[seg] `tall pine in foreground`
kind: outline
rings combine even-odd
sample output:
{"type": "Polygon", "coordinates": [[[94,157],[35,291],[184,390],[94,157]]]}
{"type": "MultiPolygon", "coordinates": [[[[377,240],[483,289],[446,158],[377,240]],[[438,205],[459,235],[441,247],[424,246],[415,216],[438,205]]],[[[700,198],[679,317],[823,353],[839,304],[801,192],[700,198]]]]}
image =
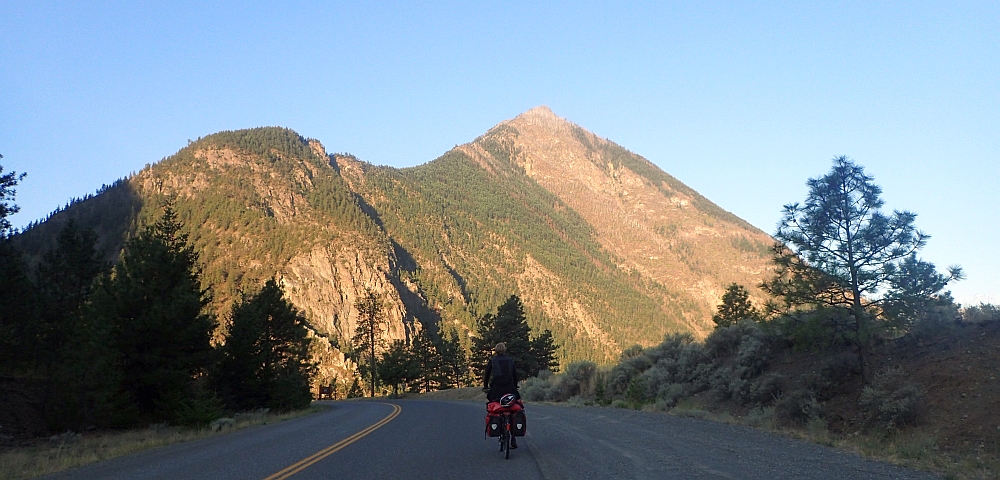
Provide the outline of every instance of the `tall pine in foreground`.
{"type": "Polygon", "coordinates": [[[194,420],[201,421],[211,414],[211,397],[206,394],[201,380],[210,365],[212,350],[210,339],[216,321],[204,310],[208,302],[207,293],[200,287],[198,257],[184,234],[172,208],[167,204],[160,219],[144,228],[127,243],[109,278],[99,283],[92,296],[92,314],[108,327],[111,349],[117,357],[114,362],[119,374],[119,401],[129,402],[135,409],[120,412],[116,422],[125,425],[164,421],[188,422],[194,420]]]}
{"type": "Polygon", "coordinates": [[[228,332],[215,377],[219,392],[227,407],[238,410],[266,407],[283,411],[306,408],[311,402],[310,380],[317,370],[309,358],[310,342],[305,317],[284,296],[284,291],[272,277],[255,296],[242,298],[233,308],[228,327],[228,332]]]}
{"type": "Polygon", "coordinates": [[[880,332],[894,334],[906,330],[921,314],[922,307],[951,301],[949,293],[942,291],[950,281],[963,278],[960,266],[949,267],[947,276],[936,272],[934,265],[916,257],[929,237],[914,226],[916,214],[906,211],[883,212],[882,188],[861,167],[845,156],[834,158],[832,169],[826,175],[808,180],[809,192],[803,204],[795,203],[787,205],[774,237],[781,242],[773,249],[777,275],[761,286],[765,291],[783,300],[785,311],[817,309],[827,311],[829,337],[841,336],[856,348],[863,378],[867,383],[872,377],[867,358],[880,332]]]}

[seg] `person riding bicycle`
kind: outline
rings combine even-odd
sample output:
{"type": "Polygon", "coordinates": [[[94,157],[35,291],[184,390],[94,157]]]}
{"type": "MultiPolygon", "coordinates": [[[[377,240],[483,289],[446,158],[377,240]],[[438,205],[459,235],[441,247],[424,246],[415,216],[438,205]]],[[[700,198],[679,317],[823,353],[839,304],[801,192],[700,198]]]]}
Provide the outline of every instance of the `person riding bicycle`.
{"type": "MultiPolygon", "coordinates": [[[[520,395],[517,389],[518,378],[516,365],[513,359],[506,355],[506,344],[502,342],[495,345],[494,350],[496,354],[489,362],[486,367],[484,378],[484,390],[487,391],[487,402],[498,402],[505,394],[512,394],[518,399],[520,399],[520,395]]],[[[517,448],[516,440],[512,437],[510,448],[517,448]]]]}

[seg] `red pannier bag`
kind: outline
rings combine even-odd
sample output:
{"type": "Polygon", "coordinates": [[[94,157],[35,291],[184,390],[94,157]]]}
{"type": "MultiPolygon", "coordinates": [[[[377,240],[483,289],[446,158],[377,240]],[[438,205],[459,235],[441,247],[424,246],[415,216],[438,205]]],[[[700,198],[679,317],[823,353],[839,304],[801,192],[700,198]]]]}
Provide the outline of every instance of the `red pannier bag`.
{"type": "Polygon", "coordinates": [[[507,407],[502,407],[499,401],[488,402],[487,406],[487,410],[488,414],[498,414],[506,412],[517,412],[523,410],[523,402],[519,399],[507,407]]]}
{"type": "Polygon", "coordinates": [[[500,427],[502,420],[501,415],[492,415],[486,414],[486,421],[485,434],[490,437],[498,437],[501,435],[501,431],[500,427]]]}

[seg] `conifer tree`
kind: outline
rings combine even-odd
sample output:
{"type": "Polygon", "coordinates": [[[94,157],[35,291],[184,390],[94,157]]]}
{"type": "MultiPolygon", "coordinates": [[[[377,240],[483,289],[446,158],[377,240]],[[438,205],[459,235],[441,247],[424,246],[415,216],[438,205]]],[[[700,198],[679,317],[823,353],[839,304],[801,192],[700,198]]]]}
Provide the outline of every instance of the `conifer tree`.
{"type": "Polygon", "coordinates": [[[498,309],[496,315],[488,314],[477,320],[477,337],[473,338],[472,364],[480,380],[485,370],[485,365],[492,358],[494,345],[503,341],[507,347],[507,355],[514,359],[517,366],[519,378],[523,379],[532,376],[537,376],[541,369],[556,368],[555,351],[558,347],[554,342],[550,331],[546,330],[537,339],[530,339],[531,329],[527,323],[522,303],[518,296],[512,295],[498,309]]]}
{"type": "Polygon", "coordinates": [[[423,329],[413,337],[410,349],[413,358],[419,372],[414,386],[417,391],[424,392],[439,389],[442,364],[442,359],[437,347],[431,338],[427,329],[423,329]]]}
{"type": "Polygon", "coordinates": [[[90,294],[94,282],[104,267],[96,249],[97,234],[91,229],[78,227],[74,219],[70,219],[57,236],[56,248],[44,255],[37,272],[38,288],[41,297],[40,308],[40,322],[42,333],[40,340],[47,358],[52,361],[56,361],[64,348],[71,330],[79,317],[82,306],[90,294]]]}
{"type": "Polygon", "coordinates": [[[718,307],[717,313],[711,318],[716,325],[716,328],[731,326],[744,319],[760,319],[760,314],[749,299],[749,294],[745,287],[732,282],[725,293],[722,298],[722,302],[718,307]]]}
{"type": "Polygon", "coordinates": [[[559,371],[559,363],[556,357],[556,351],[559,347],[554,341],[551,330],[545,329],[540,335],[532,340],[531,352],[536,360],[537,370],[533,372],[528,372],[528,376],[537,376],[543,370],[547,370],[554,373],[559,371]]]}
{"type": "Polygon", "coordinates": [[[833,313],[829,317],[838,319],[836,327],[857,350],[864,381],[869,379],[867,356],[877,330],[885,328],[890,314],[907,299],[916,300],[939,294],[949,281],[962,279],[960,267],[950,267],[948,276],[936,274],[933,264],[916,259],[916,253],[924,247],[929,236],[914,227],[915,213],[895,210],[890,216],[882,212],[881,189],[861,166],[842,156],[834,159],[831,171],[824,176],[808,180],[809,191],[804,204],[787,204],[775,237],[782,242],[773,249],[778,274],[762,286],[769,293],[784,300],[786,308],[806,307],[827,309],[833,313]],[[914,290],[907,286],[922,285],[914,290]]]}
{"type": "Polygon", "coordinates": [[[400,388],[420,375],[419,367],[409,346],[403,340],[395,340],[386,351],[382,355],[377,368],[380,379],[386,384],[392,386],[394,396],[398,396],[400,388]]]}
{"type": "Polygon", "coordinates": [[[448,336],[442,335],[439,345],[439,349],[442,359],[442,366],[440,383],[442,388],[454,388],[466,386],[469,382],[469,364],[466,352],[459,340],[456,330],[451,330],[448,336]]]}
{"type": "Polygon", "coordinates": [[[153,224],[145,227],[127,243],[109,278],[94,291],[92,306],[96,321],[105,323],[110,329],[110,345],[117,358],[116,364],[120,372],[120,395],[135,406],[134,414],[123,414],[117,421],[127,424],[179,419],[194,397],[198,396],[199,384],[193,379],[203,376],[211,362],[210,338],[216,322],[205,310],[208,300],[207,292],[201,289],[197,254],[190,245],[171,206],[167,204],[161,217],[153,224]]]}
{"type": "Polygon", "coordinates": [[[0,164],[0,307],[0,366],[0,373],[13,374],[30,367],[28,360],[37,340],[37,334],[33,327],[34,305],[33,299],[34,289],[27,273],[28,269],[22,259],[21,254],[10,242],[11,225],[7,217],[20,209],[13,202],[16,192],[15,188],[25,175],[14,172],[3,174],[3,168],[0,164]]]}
{"type": "Polygon", "coordinates": [[[352,346],[351,357],[357,363],[362,374],[368,374],[370,381],[370,393],[374,398],[377,386],[377,352],[382,349],[384,342],[382,333],[386,327],[386,320],[382,318],[384,307],[382,297],[366,286],[364,295],[356,300],[355,307],[359,311],[359,316],[351,342],[352,346]]]}
{"type": "Polygon", "coordinates": [[[233,307],[225,343],[221,348],[221,357],[215,375],[219,391],[228,407],[242,410],[265,407],[283,411],[306,408],[311,402],[310,380],[316,369],[309,356],[310,340],[304,315],[285,299],[283,289],[271,277],[256,295],[243,298],[233,307]]]}

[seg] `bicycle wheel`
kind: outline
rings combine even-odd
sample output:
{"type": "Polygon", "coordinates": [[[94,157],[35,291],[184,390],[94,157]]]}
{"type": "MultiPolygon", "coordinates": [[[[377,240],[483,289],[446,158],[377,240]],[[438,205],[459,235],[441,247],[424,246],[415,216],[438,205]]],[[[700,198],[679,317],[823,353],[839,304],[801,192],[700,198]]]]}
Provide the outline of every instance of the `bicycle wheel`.
{"type": "Polygon", "coordinates": [[[512,435],[509,428],[510,425],[509,420],[509,415],[504,415],[504,429],[502,433],[503,437],[505,454],[505,459],[509,459],[510,451],[510,447],[512,435]]]}

